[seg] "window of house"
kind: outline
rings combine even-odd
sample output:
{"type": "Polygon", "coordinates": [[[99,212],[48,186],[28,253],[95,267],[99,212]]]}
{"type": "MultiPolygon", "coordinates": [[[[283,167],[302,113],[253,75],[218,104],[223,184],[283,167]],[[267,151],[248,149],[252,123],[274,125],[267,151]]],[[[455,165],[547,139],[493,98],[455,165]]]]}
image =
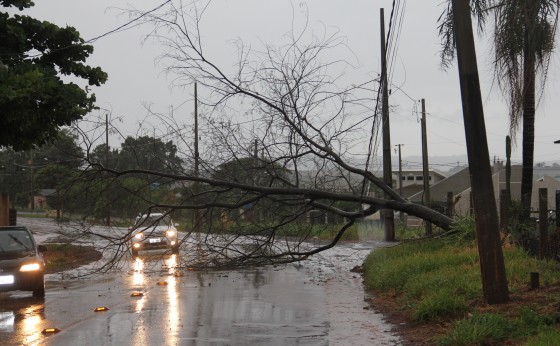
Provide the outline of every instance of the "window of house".
{"type": "Polygon", "coordinates": [[[416,176],[416,180],[420,180],[419,181],[423,180],[423,176],[416,176]]]}
{"type": "Polygon", "coordinates": [[[407,179],[408,180],[414,180],[414,176],[410,176],[406,177],[407,179]]]}

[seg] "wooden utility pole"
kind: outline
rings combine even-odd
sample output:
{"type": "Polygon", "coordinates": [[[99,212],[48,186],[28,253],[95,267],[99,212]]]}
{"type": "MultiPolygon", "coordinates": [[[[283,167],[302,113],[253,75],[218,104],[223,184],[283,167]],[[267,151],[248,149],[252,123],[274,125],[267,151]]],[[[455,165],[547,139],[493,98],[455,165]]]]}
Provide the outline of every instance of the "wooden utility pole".
{"type": "Polygon", "coordinates": [[[497,304],[509,301],[509,295],[502,246],[500,237],[497,210],[492,179],[481,94],[472,26],[469,0],[452,0],[454,26],[464,123],[472,193],[475,213],[478,248],[484,296],[488,304],[497,304]]]}
{"type": "Polygon", "coordinates": [[[549,225],[548,218],[548,188],[539,188],[538,192],[539,206],[539,219],[538,224],[539,236],[539,258],[544,260],[547,256],[548,240],[548,229],[549,225]]]}
{"type": "MultiPolygon", "coordinates": [[[[422,148],[423,176],[423,187],[424,193],[423,198],[425,206],[430,207],[431,201],[430,191],[429,176],[429,165],[428,154],[427,139],[426,118],[425,99],[422,99],[421,102],[422,113],[421,124],[422,148]]],[[[426,235],[431,237],[432,233],[432,224],[426,221],[426,235]]]]}
{"type": "Polygon", "coordinates": [[[9,196],[7,193],[3,192],[1,193],[0,194],[0,226],[8,226],[10,225],[9,218],[9,211],[10,207],[9,196]]]}
{"type": "MultiPolygon", "coordinates": [[[[395,146],[399,147],[398,148],[399,171],[398,175],[399,185],[399,196],[403,198],[403,193],[402,188],[403,190],[402,161],[402,151],[401,149],[404,144],[396,144],[395,146]]],[[[401,211],[399,214],[399,217],[401,224],[404,224],[404,212],[401,211]]]]}
{"type": "MultiPolygon", "coordinates": [[[[194,152],[194,171],[195,177],[199,178],[199,149],[198,145],[199,140],[198,129],[198,103],[197,88],[197,84],[195,81],[194,88],[194,152]]],[[[199,182],[195,180],[194,185],[194,194],[193,203],[196,207],[194,213],[194,225],[193,230],[198,237],[200,237],[199,230],[200,232],[200,211],[197,206],[198,202],[199,186],[199,182]]]]}
{"type": "Polygon", "coordinates": [[[33,212],[35,207],[34,202],[35,197],[34,190],[34,178],[33,155],[33,151],[31,148],[30,153],[30,158],[28,162],[30,170],[30,181],[31,193],[30,191],[31,198],[31,202],[30,207],[31,205],[31,211],[33,212]]]}
{"type": "Polygon", "coordinates": [[[402,190],[403,186],[402,181],[402,146],[404,146],[404,144],[397,144],[394,146],[398,147],[398,151],[399,169],[398,173],[399,185],[399,194],[402,198],[402,190]]]}
{"type": "MultiPolygon", "coordinates": [[[[392,172],[391,153],[390,134],[389,115],[388,92],[387,64],[386,55],[385,33],[384,16],[384,11],[383,7],[380,11],[380,24],[381,32],[380,36],[381,40],[381,66],[382,72],[381,76],[382,88],[382,131],[383,153],[383,172],[384,182],[388,187],[392,188],[392,172]]],[[[383,214],[385,230],[385,241],[395,241],[394,218],[394,211],[389,209],[384,209],[383,214]]],[[[389,195],[385,193],[385,198],[390,199],[389,195]]]]}
{"type": "MultiPolygon", "coordinates": [[[[106,138],[105,159],[105,167],[108,168],[109,156],[109,142],[108,121],[108,113],[106,113],[106,138]]],[[[106,225],[109,226],[111,225],[110,201],[110,197],[109,193],[110,189],[107,189],[106,194],[107,194],[106,211],[106,225]]],[[[59,211],[56,216],[59,217],[59,211]]],[[[58,192],[58,185],[57,187],[57,194],[58,192]]],[[[60,209],[60,206],[57,208],[60,209]]]]}

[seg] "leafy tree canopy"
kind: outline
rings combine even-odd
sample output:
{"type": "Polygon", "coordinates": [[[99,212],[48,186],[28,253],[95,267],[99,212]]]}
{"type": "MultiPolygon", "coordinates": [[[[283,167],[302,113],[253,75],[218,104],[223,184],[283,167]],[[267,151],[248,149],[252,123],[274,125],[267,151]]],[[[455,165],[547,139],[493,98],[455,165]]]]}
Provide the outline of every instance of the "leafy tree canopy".
{"type": "MultiPolygon", "coordinates": [[[[86,80],[89,85],[99,86],[106,81],[108,75],[98,67],[91,67],[83,63],[93,51],[93,46],[85,44],[78,31],[72,27],[61,28],[52,23],[17,14],[12,16],[6,12],[0,12],[0,114],[0,147],[10,147],[16,150],[23,150],[37,147],[55,138],[59,128],[81,118],[94,108],[95,95],[89,93],[87,86],[83,88],[74,83],[62,81],[61,76],[71,76],[86,80]]],[[[0,0],[2,7],[15,7],[20,10],[34,6],[33,2],[28,0],[0,0]]]]}
{"type": "Polygon", "coordinates": [[[183,171],[183,161],[178,155],[178,151],[176,145],[171,141],[164,142],[162,139],[149,136],[132,137],[128,136],[121,145],[121,150],[111,149],[108,156],[109,162],[106,162],[106,144],[101,144],[94,148],[90,153],[90,158],[92,161],[117,170],[125,170],[142,169],[150,171],[159,171],[171,173],[178,173],[183,171]]]}
{"type": "Polygon", "coordinates": [[[219,166],[213,177],[220,180],[231,181],[239,183],[262,186],[278,186],[290,180],[290,174],[289,170],[277,164],[264,159],[252,157],[245,157],[243,158],[236,158],[219,166]]]}

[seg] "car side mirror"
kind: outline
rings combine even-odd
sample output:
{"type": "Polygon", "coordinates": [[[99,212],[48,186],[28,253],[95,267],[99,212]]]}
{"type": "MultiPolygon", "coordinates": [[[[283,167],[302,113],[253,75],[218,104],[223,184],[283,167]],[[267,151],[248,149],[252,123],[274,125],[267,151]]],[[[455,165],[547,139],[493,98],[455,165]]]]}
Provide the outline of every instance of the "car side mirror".
{"type": "Polygon", "coordinates": [[[48,251],[47,247],[44,245],[38,245],[38,248],[37,248],[39,252],[44,252],[48,251]]]}

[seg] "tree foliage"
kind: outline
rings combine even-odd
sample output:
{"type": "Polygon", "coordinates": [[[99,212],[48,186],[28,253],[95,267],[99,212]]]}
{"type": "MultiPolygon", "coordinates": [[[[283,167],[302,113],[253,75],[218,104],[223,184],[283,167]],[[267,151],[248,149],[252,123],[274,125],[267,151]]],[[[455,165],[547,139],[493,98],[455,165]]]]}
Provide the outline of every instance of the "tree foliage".
{"type": "MultiPolygon", "coordinates": [[[[493,42],[495,56],[493,61],[496,80],[508,102],[510,119],[510,137],[515,140],[517,130],[522,127],[522,174],[521,193],[523,212],[520,216],[528,223],[530,214],[533,177],[536,100],[536,95],[543,92],[553,51],[558,22],[558,13],[560,6],[559,0],[472,0],[472,14],[479,22],[481,31],[486,30],[485,24],[488,18],[493,18],[491,38],[493,42]]],[[[440,18],[440,35],[442,39],[442,63],[447,66],[455,56],[455,41],[451,13],[451,1],[448,1],[448,8],[440,18]]]]}
{"type": "Polygon", "coordinates": [[[78,137],[66,128],[58,132],[56,137],[52,139],[52,142],[31,150],[23,151],[16,151],[11,148],[0,149],[0,190],[9,194],[16,207],[28,207],[31,195],[41,189],[55,189],[58,185],[71,180],[71,176],[76,173],[83,163],[84,153],[78,142],[78,137]]]}
{"type": "Polygon", "coordinates": [[[557,30],[558,14],[560,4],[559,0],[520,0],[514,1],[494,0],[495,17],[494,32],[495,56],[495,69],[498,83],[508,100],[510,112],[510,133],[513,139],[522,122],[522,166],[521,199],[523,207],[522,219],[528,223],[530,215],[533,180],[535,125],[537,82],[537,77],[541,76],[541,93],[547,76],[549,64],[554,47],[554,42],[557,30]]]}
{"type": "MultiPolygon", "coordinates": [[[[59,128],[80,119],[94,108],[95,95],[90,92],[88,87],[83,88],[72,82],[67,82],[65,76],[70,76],[85,80],[89,86],[99,86],[106,81],[107,75],[98,67],[91,67],[83,63],[93,51],[93,47],[86,44],[74,27],[61,28],[52,23],[17,14],[11,15],[7,12],[0,12],[0,111],[2,115],[0,122],[0,147],[11,147],[17,150],[27,149],[39,146],[56,137],[59,128]]],[[[21,10],[33,6],[33,2],[26,0],[1,0],[0,5],[7,8],[15,7],[21,10]]]]}

